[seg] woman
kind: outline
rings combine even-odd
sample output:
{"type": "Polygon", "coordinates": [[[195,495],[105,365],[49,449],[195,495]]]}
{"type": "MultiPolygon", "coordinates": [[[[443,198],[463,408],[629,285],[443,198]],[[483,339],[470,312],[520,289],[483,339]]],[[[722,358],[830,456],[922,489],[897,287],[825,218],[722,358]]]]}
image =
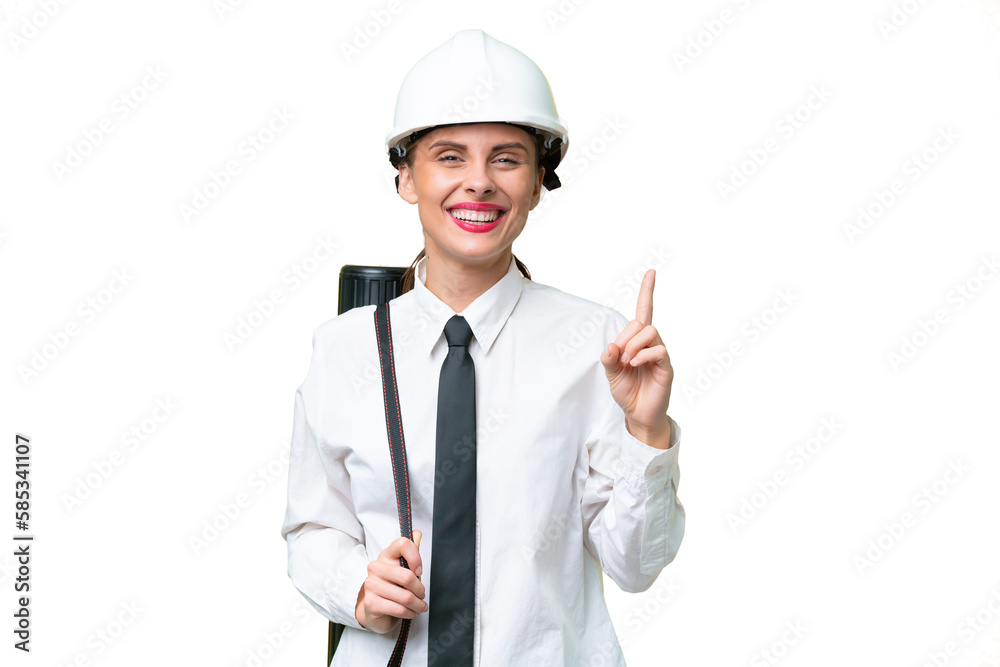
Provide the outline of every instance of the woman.
{"type": "Polygon", "coordinates": [[[632,322],[613,310],[535,282],[511,250],[543,188],[560,187],[555,172],[569,141],[543,73],[525,55],[477,30],[465,30],[423,58],[406,76],[397,100],[396,123],[387,140],[401,198],[417,207],[426,245],[408,273],[405,293],[390,302],[395,364],[410,480],[414,541],[400,537],[380,383],[366,380],[379,365],[372,321],[374,306],[355,308],[317,328],[310,372],[297,394],[290,466],[288,509],[282,531],[289,545],[289,574],[297,588],[326,617],[347,626],[333,665],[373,665],[387,662],[397,642],[401,618],[412,619],[402,665],[625,665],[602,594],[601,570],[626,591],[645,591],[677,553],[684,529],[684,510],[677,499],[679,428],[667,415],[672,372],[666,350],[651,320],[654,271],[646,272],[632,322]],[[472,396],[443,398],[453,388],[445,367],[452,354],[467,354],[475,371],[472,396]],[[450,445],[440,435],[471,414],[474,433],[450,445]],[[446,400],[466,400],[470,408],[442,413],[446,400]],[[455,486],[463,476],[474,486],[455,486]]]}

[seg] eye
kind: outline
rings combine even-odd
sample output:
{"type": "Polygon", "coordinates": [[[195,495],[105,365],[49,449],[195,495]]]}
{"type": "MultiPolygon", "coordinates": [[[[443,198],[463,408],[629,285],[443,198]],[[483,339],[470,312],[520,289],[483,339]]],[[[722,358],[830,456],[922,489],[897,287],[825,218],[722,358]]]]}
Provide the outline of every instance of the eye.
{"type": "Polygon", "coordinates": [[[459,159],[457,155],[447,154],[449,155],[443,155],[436,160],[441,161],[456,161],[459,159]]]}
{"type": "Polygon", "coordinates": [[[519,165],[522,163],[517,159],[510,156],[504,156],[497,159],[498,162],[505,162],[511,165],[519,165]]]}

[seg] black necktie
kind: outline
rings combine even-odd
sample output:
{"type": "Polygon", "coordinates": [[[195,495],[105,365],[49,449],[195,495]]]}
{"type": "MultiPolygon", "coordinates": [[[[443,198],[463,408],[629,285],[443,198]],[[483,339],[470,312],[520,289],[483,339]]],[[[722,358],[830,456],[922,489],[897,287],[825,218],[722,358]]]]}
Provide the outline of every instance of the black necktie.
{"type": "Polygon", "coordinates": [[[476,434],[475,369],[468,347],[473,332],[463,317],[455,314],[447,323],[444,330],[449,348],[441,369],[438,397],[431,573],[428,629],[428,664],[451,667],[472,666],[476,569],[475,564],[476,520],[476,434]]]}

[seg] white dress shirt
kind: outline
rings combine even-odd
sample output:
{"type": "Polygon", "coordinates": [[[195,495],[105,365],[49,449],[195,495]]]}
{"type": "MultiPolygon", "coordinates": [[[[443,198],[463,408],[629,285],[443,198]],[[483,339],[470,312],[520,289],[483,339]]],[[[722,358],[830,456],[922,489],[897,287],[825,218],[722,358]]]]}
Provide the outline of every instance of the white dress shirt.
{"type": "MultiPolygon", "coordinates": [[[[600,355],[629,321],[617,311],[522,277],[512,258],[507,274],[461,312],[474,334],[469,350],[475,364],[477,403],[477,564],[474,645],[476,666],[625,665],[602,592],[601,569],[626,592],[646,591],[677,552],[684,532],[685,512],[677,497],[680,428],[673,421],[670,447],[664,451],[643,443],[628,433],[622,409],[612,398],[600,355]]],[[[400,532],[384,409],[372,305],[344,313],[316,328],[308,376],[296,392],[289,472],[287,511],[281,531],[288,548],[288,573],[294,585],[324,617],[347,626],[332,665],[380,667],[388,662],[399,629],[381,635],[360,627],[353,612],[370,563],[400,532]]],[[[418,263],[413,290],[390,301],[391,330],[410,484],[413,528],[423,532],[420,550],[429,609],[435,605],[431,595],[432,519],[439,373],[448,349],[442,328],[455,313],[424,286],[425,258],[418,263]]],[[[402,665],[411,667],[428,665],[428,610],[413,619],[402,665]]]]}

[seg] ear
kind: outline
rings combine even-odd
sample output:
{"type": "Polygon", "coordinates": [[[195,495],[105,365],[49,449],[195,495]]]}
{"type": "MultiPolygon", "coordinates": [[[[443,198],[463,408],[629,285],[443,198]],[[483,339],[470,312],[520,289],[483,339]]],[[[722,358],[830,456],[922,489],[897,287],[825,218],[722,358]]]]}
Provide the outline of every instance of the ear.
{"type": "Polygon", "coordinates": [[[398,167],[399,173],[399,179],[398,194],[403,200],[411,204],[416,204],[418,200],[414,187],[412,177],[412,173],[408,165],[404,161],[399,163],[398,167]]]}
{"type": "Polygon", "coordinates": [[[529,210],[533,210],[539,202],[545,171],[545,167],[540,167],[536,183],[533,192],[529,210]]]}

